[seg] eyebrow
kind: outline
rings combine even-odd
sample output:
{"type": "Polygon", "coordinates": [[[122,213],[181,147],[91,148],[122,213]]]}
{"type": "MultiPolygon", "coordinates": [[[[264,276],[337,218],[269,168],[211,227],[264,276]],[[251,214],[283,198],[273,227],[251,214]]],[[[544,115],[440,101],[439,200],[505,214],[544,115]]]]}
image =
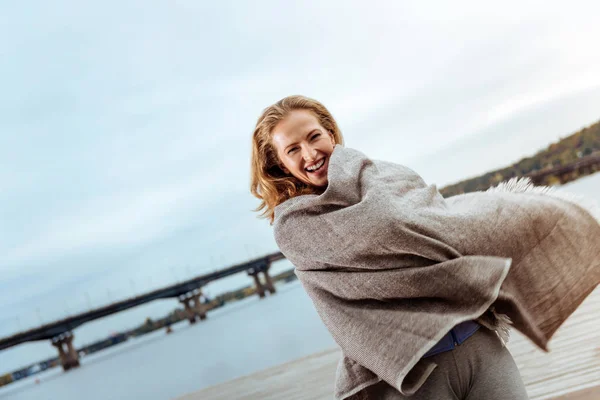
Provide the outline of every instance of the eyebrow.
{"type": "MultiPolygon", "coordinates": [[[[294,142],[292,143],[287,145],[284,149],[285,152],[287,152],[289,148],[293,146],[298,144],[298,142],[294,142]]],[[[313,134],[314,132],[319,130],[319,128],[316,128],[308,132],[309,133],[305,136],[307,137],[313,134]]]]}

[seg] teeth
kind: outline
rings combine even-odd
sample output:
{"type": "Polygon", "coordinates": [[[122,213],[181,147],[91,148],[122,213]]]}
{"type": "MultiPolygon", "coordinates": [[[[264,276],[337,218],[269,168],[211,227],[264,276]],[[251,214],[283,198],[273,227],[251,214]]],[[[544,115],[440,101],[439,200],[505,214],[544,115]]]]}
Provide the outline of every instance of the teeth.
{"type": "Polygon", "coordinates": [[[324,161],[324,159],[321,160],[321,161],[314,165],[307,168],[306,169],[310,171],[313,171],[319,168],[323,165],[324,161]]]}

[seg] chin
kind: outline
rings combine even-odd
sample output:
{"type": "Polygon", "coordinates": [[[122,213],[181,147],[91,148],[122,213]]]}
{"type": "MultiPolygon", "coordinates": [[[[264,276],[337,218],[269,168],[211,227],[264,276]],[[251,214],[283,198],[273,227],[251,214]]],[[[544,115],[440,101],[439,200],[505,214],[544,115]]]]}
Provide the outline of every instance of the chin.
{"type": "Polygon", "coordinates": [[[312,182],[311,185],[320,188],[325,188],[329,182],[326,180],[322,182],[312,182]]]}

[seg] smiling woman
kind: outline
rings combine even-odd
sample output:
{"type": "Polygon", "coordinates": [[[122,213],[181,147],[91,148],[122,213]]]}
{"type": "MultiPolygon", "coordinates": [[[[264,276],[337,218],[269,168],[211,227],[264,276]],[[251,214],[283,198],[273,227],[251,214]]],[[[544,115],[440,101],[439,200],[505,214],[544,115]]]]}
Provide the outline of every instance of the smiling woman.
{"type": "Polygon", "coordinates": [[[335,143],[332,133],[323,128],[315,116],[308,110],[294,110],[283,120],[278,123],[273,130],[272,137],[273,146],[281,163],[281,167],[284,172],[292,175],[306,184],[322,187],[327,185],[327,173],[328,159],[333,151],[335,143]]]}
{"type": "Polygon", "coordinates": [[[358,151],[337,145],[342,141],[337,125],[326,108],[316,101],[293,95],[267,108],[257,122],[253,139],[251,192],[263,201],[259,208],[272,222],[278,247],[295,268],[295,272],[342,353],[336,374],[335,399],[440,400],[526,400],[528,396],[517,366],[505,345],[511,324],[544,351],[551,336],[599,282],[600,217],[593,204],[545,187],[534,187],[527,179],[507,181],[492,190],[444,198],[434,185],[428,185],[417,173],[402,165],[375,160],[358,151]]]}
{"type": "Polygon", "coordinates": [[[275,207],[288,199],[301,194],[317,194],[323,191],[327,184],[327,175],[330,157],[336,144],[343,144],[343,137],[334,118],[324,105],[315,100],[297,95],[287,97],[265,109],[258,120],[253,136],[251,175],[251,193],[262,201],[257,211],[263,210],[263,215],[273,221],[275,207]]]}

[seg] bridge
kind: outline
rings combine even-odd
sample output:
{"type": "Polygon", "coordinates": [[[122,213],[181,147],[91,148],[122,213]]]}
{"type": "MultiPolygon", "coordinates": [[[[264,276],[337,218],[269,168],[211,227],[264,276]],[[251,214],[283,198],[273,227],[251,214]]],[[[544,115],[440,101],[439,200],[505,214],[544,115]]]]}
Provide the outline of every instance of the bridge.
{"type": "Polygon", "coordinates": [[[72,343],[74,337],[73,330],[84,323],[98,319],[156,300],[174,298],[184,305],[186,315],[190,323],[206,319],[206,306],[201,302],[202,292],[202,287],[211,282],[236,274],[245,272],[254,279],[256,291],[260,298],[264,298],[266,293],[275,294],[275,288],[268,272],[272,263],[285,258],[282,253],[277,252],[206,274],[198,276],[182,282],[158,289],[136,296],[59,320],[0,339],[0,351],[30,341],[50,340],[53,346],[57,348],[62,367],[65,371],[79,366],[79,356],[72,343]],[[259,278],[260,274],[264,275],[263,281],[259,278]]]}

